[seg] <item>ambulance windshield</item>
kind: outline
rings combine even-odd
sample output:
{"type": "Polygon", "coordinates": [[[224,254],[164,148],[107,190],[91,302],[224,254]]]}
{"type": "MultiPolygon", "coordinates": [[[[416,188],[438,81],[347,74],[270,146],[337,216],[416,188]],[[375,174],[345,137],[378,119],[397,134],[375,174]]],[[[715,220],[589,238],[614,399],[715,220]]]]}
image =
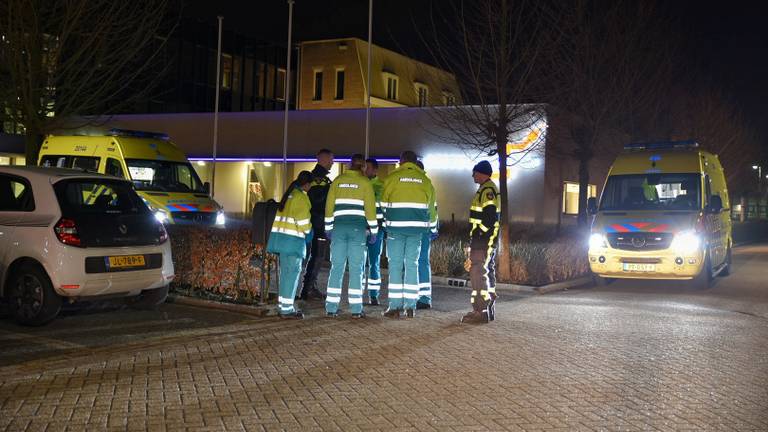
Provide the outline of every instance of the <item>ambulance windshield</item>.
{"type": "Polygon", "coordinates": [[[700,190],[702,177],[698,174],[641,174],[639,175],[614,175],[609,177],[602,198],[600,210],[605,211],[660,210],[671,210],[692,211],[701,209],[700,190]]]}
{"type": "Polygon", "coordinates": [[[203,185],[193,168],[189,163],[152,160],[127,159],[126,162],[131,179],[137,190],[149,191],[205,193],[203,185]]]}

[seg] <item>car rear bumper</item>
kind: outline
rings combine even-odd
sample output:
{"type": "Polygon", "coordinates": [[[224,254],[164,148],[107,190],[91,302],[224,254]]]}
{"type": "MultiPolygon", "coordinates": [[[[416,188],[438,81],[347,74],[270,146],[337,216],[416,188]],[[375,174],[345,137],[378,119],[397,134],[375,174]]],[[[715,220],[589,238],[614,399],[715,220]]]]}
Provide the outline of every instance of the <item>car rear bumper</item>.
{"type": "Polygon", "coordinates": [[[144,290],[159,288],[169,284],[174,279],[174,269],[171,255],[170,240],[162,245],[142,247],[106,248],[85,248],[63,247],[59,253],[59,258],[53,262],[60,263],[53,269],[48,269],[54,288],[59,295],[71,298],[77,298],[103,296],[132,296],[140,294],[144,290]],[[142,255],[148,256],[154,254],[162,254],[162,265],[157,268],[90,273],[86,272],[86,258],[115,256],[142,255]]]}

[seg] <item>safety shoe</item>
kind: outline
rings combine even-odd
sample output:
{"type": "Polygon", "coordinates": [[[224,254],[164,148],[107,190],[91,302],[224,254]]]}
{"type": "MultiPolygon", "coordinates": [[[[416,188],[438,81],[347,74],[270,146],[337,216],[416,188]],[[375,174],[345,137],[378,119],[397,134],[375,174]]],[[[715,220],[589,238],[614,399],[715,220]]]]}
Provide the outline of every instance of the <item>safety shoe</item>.
{"type": "Polygon", "coordinates": [[[389,308],[381,314],[385,317],[392,318],[400,318],[400,315],[402,310],[400,309],[395,309],[389,308]]]}
{"type": "Polygon", "coordinates": [[[302,311],[295,311],[295,312],[284,314],[279,314],[280,319],[290,319],[299,320],[304,318],[304,315],[302,311]]]}
{"type": "Polygon", "coordinates": [[[422,310],[427,309],[431,309],[431,304],[423,302],[417,302],[416,307],[416,309],[422,310]]]}
{"type": "Polygon", "coordinates": [[[495,299],[490,301],[487,308],[487,312],[488,320],[490,321],[494,321],[495,319],[495,299]]]}
{"type": "Polygon", "coordinates": [[[326,312],[326,317],[331,318],[337,318],[339,315],[339,313],[337,312],[326,312]]]}
{"type": "Polygon", "coordinates": [[[473,311],[468,313],[463,316],[461,322],[471,324],[484,324],[489,323],[489,318],[487,312],[481,312],[473,311]]]}
{"type": "Polygon", "coordinates": [[[406,316],[406,318],[414,318],[415,316],[415,309],[407,309],[405,310],[406,316]]]}
{"type": "Polygon", "coordinates": [[[355,313],[351,314],[351,318],[354,319],[360,319],[365,318],[365,313],[363,312],[359,312],[361,313],[355,313]]]}
{"type": "Polygon", "coordinates": [[[378,298],[372,297],[371,299],[370,297],[369,305],[374,306],[379,306],[380,304],[378,298]]]}

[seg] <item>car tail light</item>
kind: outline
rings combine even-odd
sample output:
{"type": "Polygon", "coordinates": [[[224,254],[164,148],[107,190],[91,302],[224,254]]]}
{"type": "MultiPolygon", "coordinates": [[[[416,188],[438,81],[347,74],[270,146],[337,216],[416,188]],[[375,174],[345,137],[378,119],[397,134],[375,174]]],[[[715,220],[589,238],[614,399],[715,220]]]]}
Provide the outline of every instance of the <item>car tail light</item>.
{"type": "Polygon", "coordinates": [[[164,226],[162,222],[157,224],[159,232],[158,244],[162,244],[166,242],[169,239],[167,231],[164,226]]]}
{"type": "Polygon", "coordinates": [[[59,241],[67,245],[80,247],[82,246],[80,237],[77,230],[74,220],[65,218],[61,218],[54,227],[54,231],[59,241]]]}

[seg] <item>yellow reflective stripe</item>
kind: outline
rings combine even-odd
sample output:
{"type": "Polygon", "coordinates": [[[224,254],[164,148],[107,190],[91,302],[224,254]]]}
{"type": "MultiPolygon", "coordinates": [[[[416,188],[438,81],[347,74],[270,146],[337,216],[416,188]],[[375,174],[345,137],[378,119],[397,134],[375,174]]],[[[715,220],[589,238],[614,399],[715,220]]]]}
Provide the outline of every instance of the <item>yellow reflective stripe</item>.
{"type": "Polygon", "coordinates": [[[475,218],[471,218],[469,219],[470,223],[475,224],[480,224],[483,222],[479,219],[475,218]]]}
{"type": "Polygon", "coordinates": [[[494,200],[490,200],[481,204],[482,209],[483,208],[490,205],[496,205],[496,201],[494,200]]]}
{"type": "Polygon", "coordinates": [[[484,232],[490,231],[489,230],[489,228],[484,226],[481,222],[480,224],[476,225],[484,232]]]}
{"type": "Polygon", "coordinates": [[[472,211],[482,212],[483,211],[483,207],[473,206],[471,206],[470,209],[472,211]]]}

